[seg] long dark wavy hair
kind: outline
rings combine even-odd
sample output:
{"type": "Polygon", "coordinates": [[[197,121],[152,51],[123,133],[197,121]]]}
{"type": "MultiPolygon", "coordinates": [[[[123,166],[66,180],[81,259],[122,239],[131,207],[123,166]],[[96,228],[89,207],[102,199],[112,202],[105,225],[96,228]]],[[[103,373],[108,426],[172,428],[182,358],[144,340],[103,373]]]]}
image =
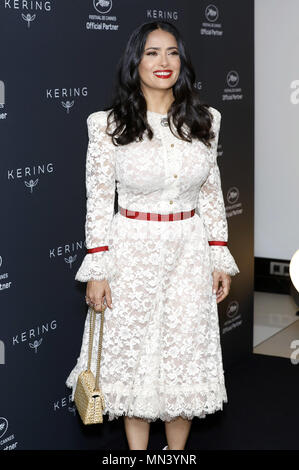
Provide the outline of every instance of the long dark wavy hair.
{"type": "Polygon", "coordinates": [[[146,129],[150,141],[153,137],[153,132],[147,120],[147,104],[140,86],[140,78],[138,70],[138,66],[142,58],[148,34],[153,30],[160,29],[171,33],[176,39],[178,47],[180,60],[180,74],[172,89],[173,91],[174,99],[167,113],[168,123],[172,132],[170,117],[173,119],[173,123],[180,138],[191,143],[193,138],[201,140],[207,147],[211,146],[210,142],[215,136],[211,129],[213,116],[208,109],[209,105],[201,101],[198,90],[194,87],[195,77],[195,72],[181,35],[174,25],[166,21],[155,21],[142,24],[134,30],[129,39],[117,67],[117,74],[112,104],[103,110],[107,111],[111,110],[108,114],[108,125],[106,132],[112,139],[114,145],[125,145],[135,141],[143,140],[143,134],[146,129]],[[113,121],[115,123],[113,132],[109,132],[109,128],[113,121]],[[185,122],[187,129],[187,133],[182,127],[185,122]]]}

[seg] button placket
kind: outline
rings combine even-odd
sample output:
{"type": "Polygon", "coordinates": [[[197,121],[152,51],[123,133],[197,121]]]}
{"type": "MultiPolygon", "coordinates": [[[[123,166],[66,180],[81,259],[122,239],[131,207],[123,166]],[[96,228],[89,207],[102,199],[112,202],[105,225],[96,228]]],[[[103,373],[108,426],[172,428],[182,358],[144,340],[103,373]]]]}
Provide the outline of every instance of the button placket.
{"type": "Polygon", "coordinates": [[[175,200],[179,194],[178,185],[178,176],[181,168],[182,162],[182,158],[180,150],[179,141],[172,133],[169,126],[161,124],[163,119],[159,121],[159,125],[157,125],[157,130],[162,142],[163,148],[163,156],[165,168],[165,172],[166,182],[162,197],[166,205],[165,210],[171,208],[171,211],[175,211],[175,200]]]}
{"type": "Polygon", "coordinates": [[[182,156],[182,151],[179,139],[174,137],[171,133],[170,138],[171,139],[176,141],[172,142],[170,141],[168,148],[168,155],[169,167],[171,170],[169,177],[169,182],[170,186],[169,193],[169,206],[172,206],[172,210],[176,211],[175,204],[179,195],[179,183],[178,179],[182,164],[183,159],[182,156]]]}

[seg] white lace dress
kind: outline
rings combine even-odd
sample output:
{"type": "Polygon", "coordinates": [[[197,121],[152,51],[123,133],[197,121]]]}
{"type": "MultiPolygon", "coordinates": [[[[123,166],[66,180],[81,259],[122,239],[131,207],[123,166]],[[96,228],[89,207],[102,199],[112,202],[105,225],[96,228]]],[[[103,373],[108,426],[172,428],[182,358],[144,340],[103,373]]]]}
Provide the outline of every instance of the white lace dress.
{"type": "MultiPolygon", "coordinates": [[[[221,117],[220,111],[210,107],[214,117],[213,128],[216,136],[210,149],[196,139],[191,143],[178,139],[161,120],[167,116],[147,110],[147,117],[155,135],[151,142],[144,133],[144,140],[116,148],[105,131],[108,111],[93,112],[87,119],[89,138],[86,162],[87,214],[85,228],[87,249],[108,245],[109,250],[86,255],[74,279],[80,281],[108,279],[111,290],[113,309],[105,308],[100,377],[100,385],[105,397],[105,413],[110,421],[122,415],[140,417],[150,422],[158,419],[169,421],[178,416],[190,419],[197,417],[201,418],[222,408],[227,399],[224,377],[216,296],[212,292],[212,273],[214,269],[234,275],[240,272],[227,246],[209,245],[209,241],[228,241],[228,229],[217,157],[217,149],[221,117]],[[114,212],[115,188],[118,192],[118,205],[128,210],[159,213],[187,211],[196,208],[196,214],[188,219],[173,221],[159,221],[131,219],[114,212]]],[[[65,383],[71,388],[73,401],[78,374],[87,367],[90,312],[86,317],[80,354],[65,383]]],[[[91,369],[95,375],[101,315],[97,314],[91,369]]]]}

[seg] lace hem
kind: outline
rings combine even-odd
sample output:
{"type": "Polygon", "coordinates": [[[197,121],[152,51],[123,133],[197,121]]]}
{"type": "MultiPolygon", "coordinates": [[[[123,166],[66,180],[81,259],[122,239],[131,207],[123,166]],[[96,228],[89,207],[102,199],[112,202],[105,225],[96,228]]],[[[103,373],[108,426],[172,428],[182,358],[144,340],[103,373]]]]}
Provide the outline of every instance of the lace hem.
{"type": "MultiPolygon", "coordinates": [[[[105,397],[105,407],[103,411],[103,415],[108,415],[108,422],[117,419],[121,416],[138,417],[144,419],[148,422],[153,422],[159,419],[163,421],[170,421],[180,416],[186,419],[193,419],[194,417],[203,418],[207,415],[223,409],[223,404],[228,402],[227,394],[224,382],[215,381],[215,384],[211,383],[207,385],[181,386],[162,387],[161,391],[159,395],[136,388],[133,389],[119,385],[105,386],[104,399],[105,397]]],[[[74,402],[74,393],[76,384],[74,379],[76,374],[72,374],[65,383],[69,388],[73,387],[72,398],[74,402]]]]}
{"type": "Polygon", "coordinates": [[[227,246],[218,246],[212,245],[210,247],[210,251],[212,263],[212,271],[216,270],[219,271],[224,272],[232,276],[233,276],[241,272],[240,271],[234,259],[227,246]]]}
{"type": "Polygon", "coordinates": [[[107,250],[102,252],[90,253],[86,254],[84,258],[80,267],[75,276],[75,280],[82,282],[86,282],[92,280],[102,280],[106,279],[109,283],[115,277],[116,273],[116,267],[114,258],[111,251],[107,250]]]}

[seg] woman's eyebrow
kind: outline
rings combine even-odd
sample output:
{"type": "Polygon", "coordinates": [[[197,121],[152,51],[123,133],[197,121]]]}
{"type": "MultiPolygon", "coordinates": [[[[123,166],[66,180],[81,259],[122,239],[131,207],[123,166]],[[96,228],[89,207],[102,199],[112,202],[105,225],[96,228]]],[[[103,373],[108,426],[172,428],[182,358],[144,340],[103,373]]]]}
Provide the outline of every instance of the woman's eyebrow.
{"type": "MultiPolygon", "coordinates": [[[[149,49],[157,49],[158,50],[162,48],[159,47],[149,47],[145,49],[145,51],[149,49]]],[[[171,46],[166,49],[179,49],[175,46],[171,46]]]]}

